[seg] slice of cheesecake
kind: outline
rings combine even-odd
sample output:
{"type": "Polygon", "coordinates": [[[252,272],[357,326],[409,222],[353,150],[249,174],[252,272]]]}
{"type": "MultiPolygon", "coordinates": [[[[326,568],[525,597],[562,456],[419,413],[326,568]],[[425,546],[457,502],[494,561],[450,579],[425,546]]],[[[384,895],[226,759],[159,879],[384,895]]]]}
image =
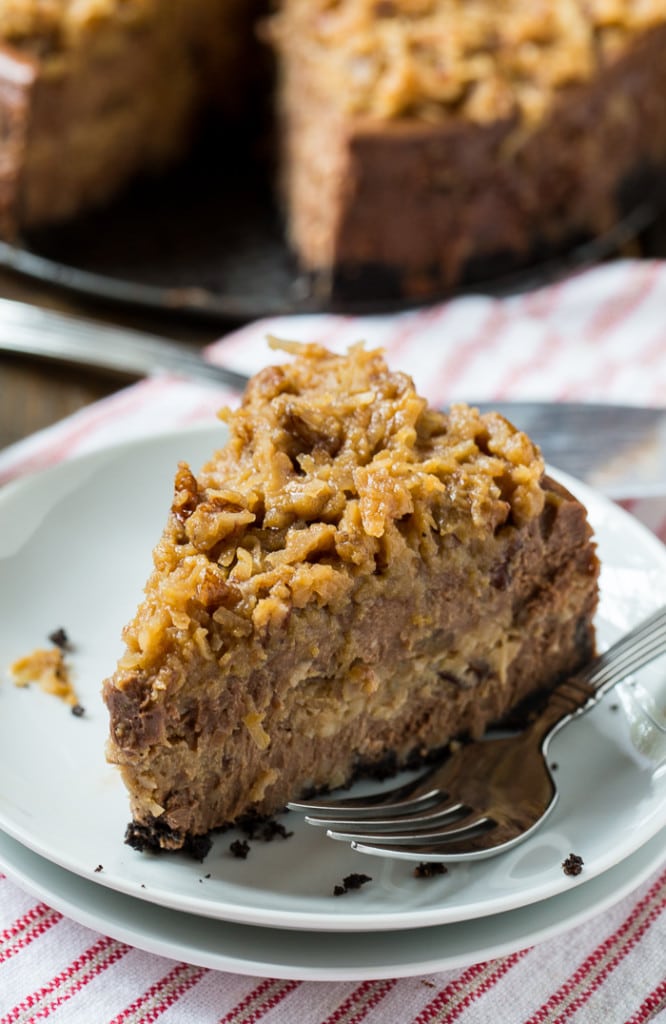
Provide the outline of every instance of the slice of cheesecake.
{"type": "Polygon", "coordinates": [[[292,347],[293,361],[263,370],[251,381],[239,410],[224,413],[230,438],[196,476],[186,464],[177,469],[173,504],[138,611],[125,630],[126,650],[103,691],[110,714],[109,760],[119,765],[130,796],[134,845],[174,849],[248,814],[270,815],[303,793],[342,786],[371,766],[405,764],[444,747],[454,737],[478,734],[532,694],[551,686],[591,657],[598,565],[584,507],[546,475],[539,450],[504,418],[456,404],[447,416],[428,407],[406,375],[389,371],[380,352],[355,347],[344,358],[310,344],[292,347]]]}

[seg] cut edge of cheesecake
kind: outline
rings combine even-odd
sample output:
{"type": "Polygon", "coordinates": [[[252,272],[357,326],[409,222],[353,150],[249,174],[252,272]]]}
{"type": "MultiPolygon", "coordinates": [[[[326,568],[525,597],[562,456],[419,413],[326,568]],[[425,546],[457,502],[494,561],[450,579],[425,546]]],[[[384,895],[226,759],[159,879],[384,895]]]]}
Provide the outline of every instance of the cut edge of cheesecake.
{"type": "MultiPolygon", "coordinates": [[[[666,113],[653,100],[666,86],[666,22],[650,18],[640,29],[619,31],[614,47],[602,45],[590,28],[587,59],[576,65],[576,38],[554,38],[554,57],[543,40],[543,62],[551,61],[523,90],[519,71],[506,82],[497,66],[485,77],[456,80],[456,64],[445,81],[459,85],[460,105],[432,102],[429,116],[401,109],[392,116],[381,116],[372,104],[355,111],[346,97],[355,95],[353,40],[342,42],[348,49],[346,65],[319,37],[317,21],[296,2],[277,17],[285,24],[275,33],[278,62],[277,108],[281,126],[281,187],[288,237],[317,294],[352,300],[369,294],[387,301],[410,296],[444,294],[461,285],[500,278],[554,259],[591,239],[599,239],[599,252],[621,222],[649,202],[658,205],[664,192],[658,177],[666,159],[666,113]],[[482,116],[472,102],[477,95],[487,97],[482,116]],[[535,101],[538,113],[520,106],[524,97],[535,101]]],[[[418,95],[419,70],[409,72],[409,56],[391,78],[383,71],[392,103],[418,95]]],[[[367,55],[367,77],[382,62],[367,55]]],[[[490,50],[485,56],[489,67],[499,57],[490,50]]],[[[369,88],[360,73],[358,93],[369,88]]]]}

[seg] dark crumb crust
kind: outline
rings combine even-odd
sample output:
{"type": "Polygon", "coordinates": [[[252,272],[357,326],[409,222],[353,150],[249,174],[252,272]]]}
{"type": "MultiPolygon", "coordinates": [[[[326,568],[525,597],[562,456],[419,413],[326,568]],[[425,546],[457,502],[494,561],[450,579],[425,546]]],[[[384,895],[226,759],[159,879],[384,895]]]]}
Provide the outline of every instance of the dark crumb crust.
{"type": "Polygon", "coordinates": [[[252,814],[241,818],[232,826],[241,830],[248,839],[266,842],[271,842],[277,837],[285,839],[289,838],[294,834],[281,823],[275,820],[274,818],[252,814]]]}
{"type": "Polygon", "coordinates": [[[570,853],[566,859],[562,863],[562,868],[566,876],[578,876],[582,871],[584,862],[582,857],[574,853],[570,853]]]}
{"type": "Polygon", "coordinates": [[[336,896],[344,895],[347,892],[360,889],[365,884],[372,881],[372,877],[362,873],[352,873],[343,879],[342,885],[336,884],[332,893],[336,896]]]}
{"type": "Polygon", "coordinates": [[[140,852],[157,853],[166,850],[180,850],[197,861],[202,862],[209,852],[212,845],[211,834],[198,836],[184,836],[176,830],[171,829],[164,821],[154,819],[150,824],[143,824],[132,821],[127,827],[124,840],[127,845],[140,852]]]}
{"type": "Polygon", "coordinates": [[[236,828],[243,832],[246,839],[233,841],[229,847],[233,855],[245,859],[249,851],[248,839],[269,842],[277,838],[288,839],[294,834],[272,817],[250,814],[234,822],[218,827],[203,835],[184,834],[178,830],[170,828],[162,819],[154,819],[144,824],[133,821],[128,824],[124,839],[125,843],[139,852],[156,854],[173,851],[181,851],[195,860],[202,862],[211,850],[214,835],[236,828]]]}

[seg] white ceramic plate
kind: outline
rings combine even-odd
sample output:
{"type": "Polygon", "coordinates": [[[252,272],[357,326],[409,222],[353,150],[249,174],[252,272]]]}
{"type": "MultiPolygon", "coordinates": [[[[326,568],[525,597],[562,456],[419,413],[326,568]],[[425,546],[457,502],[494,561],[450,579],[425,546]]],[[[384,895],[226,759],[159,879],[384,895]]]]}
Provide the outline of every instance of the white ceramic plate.
{"type": "Polygon", "coordinates": [[[612,906],[642,883],[664,863],[666,834],[660,833],[619,864],[581,886],[528,907],[461,923],[391,932],[339,934],[258,927],[208,919],[141,902],[92,883],[49,862],[0,832],[0,867],[23,888],[73,920],[143,950],[201,966],[248,975],[318,981],[354,980],[405,977],[465,967],[474,963],[509,954],[580,926],[584,921],[612,906]]]}
{"type": "MultiPolygon", "coordinates": [[[[122,843],[128,816],[126,794],[115,772],[103,760],[107,718],[100,696],[100,681],[114,668],[122,625],[133,612],[150,566],[150,552],[164,522],[176,462],[184,457],[197,466],[224,438],[222,426],[139,441],[71,461],[0,492],[0,667],[44,643],[49,632],[63,625],[77,647],[72,661],[85,717],[76,719],[63,703],[33,687],[21,691],[6,681],[0,688],[0,828],[41,856],[97,884],[149,902],[199,915],[254,925],[328,931],[408,929],[474,919],[533,904],[589,882],[637,850],[666,824],[666,772],[657,770],[652,752],[635,748],[646,739],[632,711],[631,691],[615,694],[556,738],[551,757],[558,762],[562,798],[547,822],[529,841],[490,861],[452,867],[446,875],[425,881],[414,879],[410,863],[366,857],[304,825],[296,814],[284,817],[294,837],[266,844],[254,843],[246,861],[229,854],[232,832],[219,836],[203,866],[180,855],[155,857],[138,854],[122,843]],[[367,872],[374,882],[339,899],[332,896],[333,887],[352,871],[367,872]],[[574,881],[563,874],[560,864],[570,851],[585,859],[585,871],[574,881]]],[[[596,529],[603,566],[599,632],[604,643],[666,600],[666,549],[633,519],[597,494],[560,476],[585,501],[596,529]]],[[[641,674],[640,684],[662,705],[666,696],[666,671],[662,664],[641,674]]]]}

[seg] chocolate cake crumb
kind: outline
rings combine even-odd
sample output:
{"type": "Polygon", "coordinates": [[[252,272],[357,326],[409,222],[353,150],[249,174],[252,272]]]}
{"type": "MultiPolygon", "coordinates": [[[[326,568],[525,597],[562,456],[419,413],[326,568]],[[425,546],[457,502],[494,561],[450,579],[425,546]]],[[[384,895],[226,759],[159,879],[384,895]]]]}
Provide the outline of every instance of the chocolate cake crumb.
{"type": "Polygon", "coordinates": [[[560,765],[556,762],[551,762],[550,767],[551,771],[557,771],[560,765]]]}
{"type": "Polygon", "coordinates": [[[249,853],[250,849],[249,843],[245,840],[240,840],[236,839],[231,843],[229,849],[233,856],[243,860],[246,859],[249,853]]]}
{"type": "Polygon", "coordinates": [[[85,713],[85,708],[79,703],[75,703],[71,708],[71,713],[76,717],[83,717],[85,713]]]}
{"type": "Polygon", "coordinates": [[[102,864],[98,864],[94,870],[95,870],[95,873],[99,873],[103,871],[103,866],[102,864]]]}
{"type": "Polygon", "coordinates": [[[238,819],[235,823],[235,825],[249,840],[254,840],[260,827],[264,820],[255,815],[248,815],[238,819]]]}
{"type": "Polygon", "coordinates": [[[356,890],[361,888],[361,886],[372,880],[371,876],[356,872],[344,877],[342,885],[335,885],[333,892],[334,896],[340,896],[352,890],[356,890]]]}
{"type": "Polygon", "coordinates": [[[71,652],[73,648],[68,635],[65,629],[61,627],[51,632],[48,636],[49,641],[62,650],[71,652]]]}
{"type": "Polygon", "coordinates": [[[576,854],[570,853],[568,857],[562,862],[562,867],[565,875],[572,876],[578,876],[582,871],[583,865],[584,863],[583,858],[576,854]]]}
{"type": "Polygon", "coordinates": [[[267,842],[271,842],[274,838],[279,837],[285,839],[293,836],[293,831],[288,831],[283,824],[272,819],[268,819],[261,830],[259,838],[267,842]]]}
{"type": "Polygon", "coordinates": [[[285,826],[274,819],[255,815],[248,815],[239,820],[236,824],[249,840],[258,840],[269,842],[278,836],[285,839],[293,836],[293,832],[287,830],[285,826]]]}
{"type": "Polygon", "coordinates": [[[184,852],[197,861],[202,862],[208,854],[212,846],[212,840],[209,834],[206,835],[188,836],[182,848],[184,852]]]}
{"type": "Polygon", "coordinates": [[[413,873],[415,878],[430,878],[445,874],[448,872],[446,865],[441,862],[420,862],[415,868],[413,873]]]}

